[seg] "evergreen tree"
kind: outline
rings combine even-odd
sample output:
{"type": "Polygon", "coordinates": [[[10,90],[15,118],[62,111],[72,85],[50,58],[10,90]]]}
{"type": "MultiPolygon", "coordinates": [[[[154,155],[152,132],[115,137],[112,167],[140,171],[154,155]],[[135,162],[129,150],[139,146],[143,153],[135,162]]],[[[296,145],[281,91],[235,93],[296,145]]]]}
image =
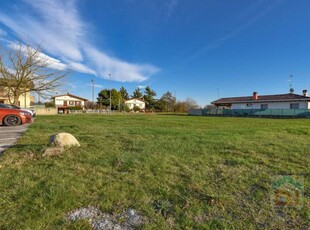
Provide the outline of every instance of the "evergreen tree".
{"type": "Polygon", "coordinates": [[[119,91],[121,95],[123,100],[125,100],[129,99],[129,95],[126,89],[122,86],[119,91]]]}
{"type": "Polygon", "coordinates": [[[157,95],[155,91],[153,90],[148,86],[145,89],[144,94],[144,98],[146,105],[146,109],[151,110],[155,108],[156,99],[154,97],[157,95]]]}
{"type": "Polygon", "coordinates": [[[132,97],[135,98],[142,98],[143,97],[143,93],[142,95],[140,88],[136,88],[133,93],[132,97]]]}
{"type": "Polygon", "coordinates": [[[111,94],[111,104],[112,110],[114,110],[118,109],[121,102],[122,102],[122,98],[121,93],[116,90],[117,89],[112,89],[111,91],[108,89],[103,89],[103,90],[99,92],[97,100],[99,104],[100,104],[106,107],[106,108],[110,106],[110,92],[111,94]]]}

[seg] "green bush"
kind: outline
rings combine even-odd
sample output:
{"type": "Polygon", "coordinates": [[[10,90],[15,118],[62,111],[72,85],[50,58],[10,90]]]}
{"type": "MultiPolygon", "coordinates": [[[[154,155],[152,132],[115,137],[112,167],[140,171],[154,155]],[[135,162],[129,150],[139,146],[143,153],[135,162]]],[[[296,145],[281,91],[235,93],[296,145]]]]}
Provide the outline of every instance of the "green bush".
{"type": "Polygon", "coordinates": [[[133,109],[134,113],[135,112],[139,111],[140,113],[140,109],[141,110],[139,106],[134,106],[133,109]]]}
{"type": "Polygon", "coordinates": [[[45,102],[45,108],[55,108],[55,104],[52,100],[52,102],[45,102]]]}
{"type": "Polygon", "coordinates": [[[125,104],[124,109],[126,112],[130,112],[130,108],[126,105],[125,104]]]}

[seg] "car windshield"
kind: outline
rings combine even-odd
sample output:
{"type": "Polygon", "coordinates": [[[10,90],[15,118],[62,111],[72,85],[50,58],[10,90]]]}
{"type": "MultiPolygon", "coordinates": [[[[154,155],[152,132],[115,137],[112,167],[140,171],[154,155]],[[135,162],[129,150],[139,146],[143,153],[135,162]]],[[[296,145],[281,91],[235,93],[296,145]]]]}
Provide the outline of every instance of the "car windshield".
{"type": "Polygon", "coordinates": [[[10,107],[15,109],[19,109],[21,108],[15,105],[9,105],[10,107]]]}
{"type": "Polygon", "coordinates": [[[9,105],[8,105],[0,103],[0,108],[13,108],[9,105]]]}

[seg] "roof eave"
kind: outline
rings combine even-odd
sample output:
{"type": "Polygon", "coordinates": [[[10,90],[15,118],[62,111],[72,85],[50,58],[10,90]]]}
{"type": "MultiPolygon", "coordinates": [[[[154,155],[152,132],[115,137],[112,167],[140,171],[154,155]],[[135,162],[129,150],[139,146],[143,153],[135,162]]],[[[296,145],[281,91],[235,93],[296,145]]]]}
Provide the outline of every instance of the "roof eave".
{"type": "Polygon", "coordinates": [[[245,101],[241,101],[225,102],[220,102],[214,101],[210,103],[213,104],[230,104],[249,103],[253,103],[270,102],[284,102],[297,101],[301,101],[305,102],[310,101],[310,97],[309,99],[307,98],[303,98],[301,99],[291,99],[275,100],[257,100],[245,101]]]}

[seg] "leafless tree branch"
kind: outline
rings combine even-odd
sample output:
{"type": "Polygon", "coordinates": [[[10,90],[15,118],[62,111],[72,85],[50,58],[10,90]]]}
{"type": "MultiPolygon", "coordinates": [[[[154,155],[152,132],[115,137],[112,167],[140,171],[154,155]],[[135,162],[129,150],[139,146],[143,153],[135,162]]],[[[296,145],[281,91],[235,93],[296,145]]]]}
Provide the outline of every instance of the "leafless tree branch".
{"type": "Polygon", "coordinates": [[[69,70],[57,70],[50,68],[51,64],[46,56],[40,52],[40,47],[32,48],[31,46],[20,41],[20,42],[12,44],[7,47],[0,47],[0,86],[4,87],[10,102],[10,103],[17,104],[20,95],[29,92],[34,92],[47,97],[51,95],[51,93],[66,84],[66,78],[70,72],[69,70]]]}

